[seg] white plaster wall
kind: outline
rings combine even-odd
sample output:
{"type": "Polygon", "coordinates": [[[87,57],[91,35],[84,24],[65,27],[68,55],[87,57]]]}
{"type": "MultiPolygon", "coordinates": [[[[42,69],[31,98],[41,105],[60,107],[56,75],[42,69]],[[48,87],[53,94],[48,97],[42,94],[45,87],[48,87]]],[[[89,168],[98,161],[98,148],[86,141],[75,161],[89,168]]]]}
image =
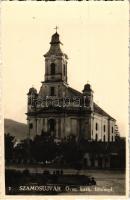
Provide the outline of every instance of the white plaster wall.
{"type": "Polygon", "coordinates": [[[96,138],[96,133],[98,136],[98,142],[99,140],[104,141],[104,134],[105,136],[105,141],[107,142],[109,139],[109,134],[110,136],[110,141],[112,141],[112,135],[113,137],[114,142],[115,140],[115,133],[114,135],[115,129],[115,121],[112,120],[108,121],[108,118],[104,116],[101,116],[97,114],[94,114],[94,117],[92,122],[91,120],[92,126],[91,135],[93,140],[97,139],[96,138]],[[98,130],[96,130],[96,122],[98,125],[98,130]],[[105,133],[104,130],[104,124],[105,126],[105,133]],[[112,126],[113,128],[113,134],[112,131],[112,126]]]}
{"type": "Polygon", "coordinates": [[[105,140],[107,143],[108,139],[108,118],[104,117],[102,117],[102,141],[104,141],[104,137],[105,135],[105,140]],[[104,129],[104,125],[105,127],[105,132],[104,129]]]}
{"type": "Polygon", "coordinates": [[[93,121],[94,119],[93,124],[93,140],[97,139],[96,138],[96,133],[98,137],[98,138],[97,142],[98,141],[102,139],[102,117],[99,115],[94,114],[94,118],[93,121]],[[96,122],[98,125],[98,130],[96,130],[96,122]]]}
{"type": "Polygon", "coordinates": [[[104,134],[105,136],[105,140],[107,143],[108,139],[108,133],[109,135],[108,130],[108,124],[109,126],[108,122],[108,118],[107,117],[98,115],[99,114],[94,114],[94,118],[92,124],[92,128],[93,126],[92,130],[94,131],[91,132],[92,136],[92,139],[95,140],[96,138],[96,133],[98,136],[98,141],[104,141],[104,134]],[[96,130],[96,122],[98,125],[98,130],[96,130]],[[105,126],[105,133],[104,130],[104,124],[105,126]]]}

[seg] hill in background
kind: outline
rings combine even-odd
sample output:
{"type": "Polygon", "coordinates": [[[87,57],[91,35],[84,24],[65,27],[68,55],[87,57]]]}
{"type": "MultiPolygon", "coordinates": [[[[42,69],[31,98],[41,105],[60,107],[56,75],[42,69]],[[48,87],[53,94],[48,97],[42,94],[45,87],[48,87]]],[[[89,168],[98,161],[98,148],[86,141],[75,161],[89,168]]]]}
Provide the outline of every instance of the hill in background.
{"type": "Polygon", "coordinates": [[[4,133],[10,133],[10,135],[15,136],[16,139],[18,140],[22,140],[26,138],[27,136],[28,128],[26,124],[12,120],[13,119],[4,119],[4,133]]]}

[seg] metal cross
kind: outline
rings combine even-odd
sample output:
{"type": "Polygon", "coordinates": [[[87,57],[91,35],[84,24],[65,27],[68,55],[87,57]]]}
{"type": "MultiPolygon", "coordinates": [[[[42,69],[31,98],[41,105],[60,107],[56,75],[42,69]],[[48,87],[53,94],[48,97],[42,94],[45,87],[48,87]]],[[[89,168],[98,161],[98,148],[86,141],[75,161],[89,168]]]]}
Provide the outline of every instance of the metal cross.
{"type": "Polygon", "coordinates": [[[56,30],[57,33],[58,26],[57,26],[53,29],[57,29],[56,30]]]}

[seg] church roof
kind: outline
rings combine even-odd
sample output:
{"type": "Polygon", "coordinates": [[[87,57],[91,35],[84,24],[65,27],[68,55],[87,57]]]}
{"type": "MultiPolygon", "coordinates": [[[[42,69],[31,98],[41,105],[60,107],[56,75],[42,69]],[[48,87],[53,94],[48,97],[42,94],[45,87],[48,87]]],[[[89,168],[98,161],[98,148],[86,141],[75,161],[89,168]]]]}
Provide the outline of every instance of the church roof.
{"type": "Polygon", "coordinates": [[[33,87],[32,86],[29,90],[28,94],[27,92],[28,95],[34,93],[32,94],[37,94],[37,90],[33,87]]]}
{"type": "Polygon", "coordinates": [[[92,91],[91,86],[89,83],[85,84],[84,87],[83,92],[88,91],[92,91]]]}
{"type": "Polygon", "coordinates": [[[60,42],[59,35],[56,31],[56,33],[52,35],[51,42],[49,43],[53,45],[54,44],[60,44],[58,43],[63,44],[60,42]]]}
{"type": "MultiPolygon", "coordinates": [[[[101,108],[95,103],[94,104],[94,112],[103,116],[105,116],[113,120],[116,120],[112,117],[101,108]]],[[[82,93],[74,89],[75,88],[68,87],[68,91],[70,92],[70,95],[77,96],[79,97],[83,95],[82,93]]]]}
{"type": "Polygon", "coordinates": [[[44,53],[44,57],[51,56],[51,55],[60,56],[65,56],[66,59],[68,59],[68,58],[67,54],[63,53],[63,52],[60,47],[61,46],[55,45],[57,46],[51,46],[49,50],[45,55],[44,53]]]}
{"type": "Polygon", "coordinates": [[[69,87],[68,88],[69,93],[70,91],[70,95],[81,96],[82,96],[82,93],[73,88],[69,87]]]}
{"type": "Polygon", "coordinates": [[[53,55],[58,56],[65,56],[67,60],[68,58],[67,54],[63,53],[63,51],[61,49],[60,44],[62,44],[59,37],[59,35],[56,31],[56,33],[52,35],[51,42],[50,41],[51,46],[49,50],[44,56],[45,57],[53,55]]]}
{"type": "Polygon", "coordinates": [[[111,119],[116,120],[113,118],[101,108],[95,103],[94,104],[94,112],[101,115],[108,117],[111,119]]]}
{"type": "MultiPolygon", "coordinates": [[[[93,110],[95,114],[97,113],[98,114],[109,118],[110,119],[115,121],[116,120],[112,117],[100,107],[95,103],[93,103],[94,110],[93,110]]],[[[68,94],[67,95],[71,97],[77,97],[75,96],[79,97],[83,97],[83,93],[82,93],[75,89],[69,86],[66,86],[66,88],[68,92],[68,94]]],[[[37,95],[37,90],[33,87],[29,89],[28,95],[32,93],[37,95]]]]}

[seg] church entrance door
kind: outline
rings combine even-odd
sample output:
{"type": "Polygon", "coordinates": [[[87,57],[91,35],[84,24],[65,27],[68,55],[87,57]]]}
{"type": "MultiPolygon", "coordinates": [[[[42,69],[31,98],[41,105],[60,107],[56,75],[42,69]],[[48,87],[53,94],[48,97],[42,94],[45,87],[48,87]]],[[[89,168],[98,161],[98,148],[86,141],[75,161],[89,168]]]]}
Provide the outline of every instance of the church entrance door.
{"type": "Polygon", "coordinates": [[[56,135],[56,123],[55,119],[49,119],[48,122],[48,132],[52,134],[50,135],[56,135]]]}

